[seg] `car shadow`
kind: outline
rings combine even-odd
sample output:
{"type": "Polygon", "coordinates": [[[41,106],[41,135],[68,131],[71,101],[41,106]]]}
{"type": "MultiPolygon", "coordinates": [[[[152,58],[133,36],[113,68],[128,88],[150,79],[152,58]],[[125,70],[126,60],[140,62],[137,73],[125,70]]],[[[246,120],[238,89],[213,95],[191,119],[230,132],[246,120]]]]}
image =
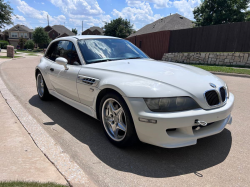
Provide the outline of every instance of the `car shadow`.
{"type": "Polygon", "coordinates": [[[44,123],[44,125],[52,125],[57,124],[63,128],[75,138],[84,144],[88,145],[91,151],[103,162],[114,169],[121,171],[133,173],[141,176],[157,178],[162,178],[182,175],[190,173],[195,173],[198,177],[202,177],[202,175],[199,171],[212,167],[223,162],[227,157],[230,151],[232,142],[231,132],[225,128],[224,131],[217,135],[198,140],[198,145],[175,149],[166,149],[142,143],[126,149],[120,149],[112,145],[105,136],[101,123],[95,119],[83,113],[59,100],[55,98],[48,102],[44,102],[39,99],[37,95],[35,95],[28,101],[31,105],[40,109],[45,114],[55,122],[44,123]]]}

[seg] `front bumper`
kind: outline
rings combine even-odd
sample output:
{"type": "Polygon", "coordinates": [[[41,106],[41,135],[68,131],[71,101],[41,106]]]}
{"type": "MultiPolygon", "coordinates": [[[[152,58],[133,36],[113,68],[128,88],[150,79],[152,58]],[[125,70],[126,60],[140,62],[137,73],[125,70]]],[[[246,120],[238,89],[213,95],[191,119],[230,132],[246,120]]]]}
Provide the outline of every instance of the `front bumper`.
{"type": "Polygon", "coordinates": [[[227,104],[222,107],[215,109],[210,110],[198,109],[189,111],[169,113],[158,113],[150,111],[142,98],[128,98],[124,97],[128,105],[132,115],[134,122],[136,131],[138,136],[141,141],[147,143],[166,148],[174,148],[187,146],[197,144],[197,139],[213,135],[219,133],[224,129],[226,125],[232,122],[231,112],[233,108],[234,100],[234,96],[231,92],[228,101],[227,99],[227,104]],[[206,123],[214,123],[199,130],[192,129],[194,125],[196,127],[195,120],[205,121],[206,123]],[[139,121],[139,117],[149,119],[157,120],[156,124],[151,123],[147,123],[139,121]],[[167,131],[167,129],[177,129],[173,131],[167,131]]]}

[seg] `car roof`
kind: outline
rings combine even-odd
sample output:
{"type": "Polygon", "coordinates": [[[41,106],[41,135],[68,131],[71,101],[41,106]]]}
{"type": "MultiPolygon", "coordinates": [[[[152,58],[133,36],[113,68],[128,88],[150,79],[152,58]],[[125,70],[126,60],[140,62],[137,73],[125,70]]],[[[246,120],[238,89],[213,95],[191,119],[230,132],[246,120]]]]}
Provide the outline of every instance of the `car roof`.
{"type": "Polygon", "coordinates": [[[57,38],[56,40],[60,40],[65,39],[73,40],[76,39],[74,40],[85,39],[97,39],[106,38],[121,39],[119,38],[110,36],[96,35],[78,35],[74,36],[70,36],[57,38]]]}

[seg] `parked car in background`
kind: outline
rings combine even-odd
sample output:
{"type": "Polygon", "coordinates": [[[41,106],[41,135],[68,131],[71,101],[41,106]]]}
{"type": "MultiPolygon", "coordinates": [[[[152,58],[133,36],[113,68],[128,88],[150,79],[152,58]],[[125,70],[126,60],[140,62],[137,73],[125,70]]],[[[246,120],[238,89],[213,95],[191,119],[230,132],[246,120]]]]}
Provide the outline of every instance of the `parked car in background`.
{"type": "Polygon", "coordinates": [[[137,142],[138,139],[143,142],[166,148],[173,148],[193,145],[197,143],[197,139],[202,138],[216,134],[222,131],[226,125],[232,122],[231,114],[234,101],[234,95],[230,93],[228,87],[224,81],[212,74],[201,69],[192,66],[168,62],[156,61],[151,59],[129,41],[113,37],[101,36],[81,35],[83,36],[64,37],[53,40],[50,44],[35,71],[38,95],[42,100],[46,100],[52,95],[87,114],[101,121],[103,126],[104,131],[110,141],[114,144],[121,147],[131,145],[137,142]]]}

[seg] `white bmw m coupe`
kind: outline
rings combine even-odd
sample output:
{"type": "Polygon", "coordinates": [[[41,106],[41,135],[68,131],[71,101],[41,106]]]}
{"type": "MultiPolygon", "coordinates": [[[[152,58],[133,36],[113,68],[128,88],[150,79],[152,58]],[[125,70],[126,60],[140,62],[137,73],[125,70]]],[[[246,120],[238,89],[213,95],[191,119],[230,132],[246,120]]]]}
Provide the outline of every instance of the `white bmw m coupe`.
{"type": "Polygon", "coordinates": [[[41,100],[46,100],[52,95],[85,113],[101,121],[105,133],[110,141],[117,146],[121,147],[135,144],[139,140],[146,143],[166,148],[175,148],[197,144],[197,139],[213,135],[221,132],[227,124],[231,124],[232,120],[231,113],[234,101],[234,95],[228,91],[228,87],[224,81],[212,74],[201,69],[192,66],[181,64],[168,62],[158,61],[151,59],[129,41],[114,37],[84,35],[80,36],[64,37],[53,40],[50,44],[35,71],[38,94],[41,100]]]}

